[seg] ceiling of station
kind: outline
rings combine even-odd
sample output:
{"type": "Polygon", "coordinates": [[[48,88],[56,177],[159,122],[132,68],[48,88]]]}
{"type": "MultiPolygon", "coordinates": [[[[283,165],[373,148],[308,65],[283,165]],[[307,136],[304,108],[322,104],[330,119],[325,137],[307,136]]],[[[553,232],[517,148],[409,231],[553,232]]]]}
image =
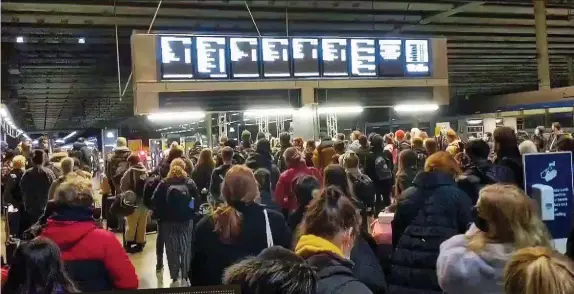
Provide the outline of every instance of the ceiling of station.
{"type": "MultiPolygon", "coordinates": [[[[131,70],[130,57],[130,34],[135,29],[147,31],[160,1],[161,3],[152,30],[163,30],[205,33],[240,33],[257,34],[248,7],[262,35],[413,36],[445,36],[448,40],[449,69],[452,99],[472,99],[499,94],[537,89],[536,42],[532,0],[464,1],[421,0],[407,1],[300,0],[123,0],[15,1],[2,1],[2,99],[8,106],[19,126],[27,130],[46,130],[97,127],[124,119],[133,114],[131,84],[120,101],[131,70]],[[120,86],[118,87],[117,49],[119,49],[120,86]],[[116,24],[119,44],[116,49],[116,24]],[[21,35],[24,43],[16,42],[21,35]]],[[[574,0],[548,0],[547,17],[552,86],[567,85],[566,59],[574,55],[574,0]]]]}

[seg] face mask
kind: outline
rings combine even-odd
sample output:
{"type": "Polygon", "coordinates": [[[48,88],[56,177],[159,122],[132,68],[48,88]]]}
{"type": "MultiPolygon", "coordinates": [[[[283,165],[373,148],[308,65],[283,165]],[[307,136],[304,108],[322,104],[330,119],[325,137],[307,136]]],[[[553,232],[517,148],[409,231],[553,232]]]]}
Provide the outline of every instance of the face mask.
{"type": "Polygon", "coordinates": [[[479,216],[477,207],[475,205],[472,209],[472,215],[474,219],[474,223],[476,227],[480,230],[484,232],[488,232],[488,221],[483,218],[479,216]]]}

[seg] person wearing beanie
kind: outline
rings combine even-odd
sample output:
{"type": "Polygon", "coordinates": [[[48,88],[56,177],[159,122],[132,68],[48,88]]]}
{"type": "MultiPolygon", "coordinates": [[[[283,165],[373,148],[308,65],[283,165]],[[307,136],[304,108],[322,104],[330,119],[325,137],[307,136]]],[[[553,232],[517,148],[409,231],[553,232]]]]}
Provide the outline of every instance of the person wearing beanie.
{"type": "Polygon", "coordinates": [[[129,168],[129,164],[127,160],[131,153],[131,152],[127,146],[127,142],[126,138],[122,137],[118,137],[116,143],[116,147],[112,152],[108,154],[106,172],[106,176],[110,184],[110,188],[113,196],[119,190],[123,174],[129,168]]]}

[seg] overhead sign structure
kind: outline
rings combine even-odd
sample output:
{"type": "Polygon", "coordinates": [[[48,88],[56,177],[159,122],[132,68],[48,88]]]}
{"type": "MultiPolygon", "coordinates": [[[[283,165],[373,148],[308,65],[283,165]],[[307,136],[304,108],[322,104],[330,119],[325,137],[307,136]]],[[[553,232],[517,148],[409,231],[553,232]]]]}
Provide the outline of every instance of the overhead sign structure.
{"type": "Polygon", "coordinates": [[[342,78],[347,77],[360,78],[429,76],[431,67],[429,39],[393,39],[359,38],[270,37],[159,35],[160,80],[204,80],[233,79],[342,78]]]}
{"type": "Polygon", "coordinates": [[[527,154],[523,157],[524,173],[524,188],[527,194],[538,202],[541,217],[548,228],[551,235],[554,240],[556,249],[563,253],[566,251],[566,241],[570,232],[572,221],[574,190],[573,177],[572,152],[553,152],[551,153],[541,153],[527,154]]]}

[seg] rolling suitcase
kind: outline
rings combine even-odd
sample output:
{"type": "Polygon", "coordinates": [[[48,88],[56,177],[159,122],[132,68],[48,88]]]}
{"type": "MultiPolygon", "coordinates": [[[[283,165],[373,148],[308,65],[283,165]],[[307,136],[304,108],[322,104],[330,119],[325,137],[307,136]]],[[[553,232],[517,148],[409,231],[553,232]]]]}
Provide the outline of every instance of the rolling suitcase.
{"type": "Polygon", "coordinates": [[[14,252],[15,252],[20,243],[20,238],[18,237],[19,231],[19,226],[20,212],[17,208],[16,210],[11,204],[7,210],[6,218],[5,231],[6,241],[5,240],[6,263],[10,266],[13,262],[14,252]]]}

